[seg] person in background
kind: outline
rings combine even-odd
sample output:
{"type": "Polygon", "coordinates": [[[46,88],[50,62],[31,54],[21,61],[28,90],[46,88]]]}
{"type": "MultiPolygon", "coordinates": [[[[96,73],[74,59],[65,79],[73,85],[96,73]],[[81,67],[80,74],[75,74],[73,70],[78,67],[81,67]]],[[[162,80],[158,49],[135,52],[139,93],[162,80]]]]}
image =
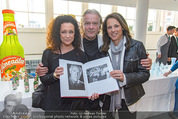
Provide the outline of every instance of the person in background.
{"type": "Polygon", "coordinates": [[[1,114],[0,117],[2,119],[13,119],[14,115],[13,114],[13,109],[16,105],[17,107],[17,102],[16,95],[12,94],[10,94],[6,96],[4,100],[4,109],[1,114]]]}
{"type": "Polygon", "coordinates": [[[157,43],[157,57],[156,61],[160,63],[162,62],[165,66],[167,62],[170,62],[170,58],[168,58],[168,51],[170,43],[171,43],[170,36],[171,35],[174,33],[175,27],[176,26],[168,26],[167,29],[167,33],[163,35],[160,37],[158,42],[157,43]]]}
{"type": "Polygon", "coordinates": [[[131,105],[137,102],[145,93],[142,84],[147,81],[148,81],[150,74],[148,70],[140,64],[141,60],[147,58],[147,56],[145,48],[142,42],[132,39],[128,26],[126,22],[126,21],[121,14],[117,13],[112,13],[105,17],[105,19],[103,25],[102,34],[103,32],[103,44],[101,48],[101,53],[103,57],[105,56],[109,56],[113,67],[113,71],[110,72],[110,76],[117,80],[120,90],[112,93],[110,94],[111,96],[110,111],[114,113],[117,109],[119,113],[119,119],[136,119],[136,113],[131,113],[128,108],[131,105]]]}
{"type": "MultiPolygon", "coordinates": [[[[176,28],[174,34],[171,38],[171,42],[169,46],[168,54],[168,58],[172,58],[173,57],[178,58],[178,28],[176,28]]],[[[168,60],[171,61],[171,59],[168,60]]]]}
{"type": "MultiPolygon", "coordinates": [[[[175,85],[175,100],[174,109],[174,113],[173,113],[169,116],[172,116],[176,119],[177,118],[178,118],[178,80],[177,78],[175,85]],[[176,117],[176,118],[175,118],[175,117],[176,117]]],[[[169,71],[164,73],[163,76],[167,76],[166,77],[176,70],[178,67],[178,60],[171,68],[169,71]]]]}
{"type": "Polygon", "coordinates": [[[69,15],[62,15],[64,16],[59,16],[52,20],[49,25],[48,28],[47,33],[47,37],[46,41],[47,47],[43,52],[42,58],[42,62],[45,67],[47,67],[48,71],[44,76],[40,76],[40,79],[43,84],[47,86],[47,91],[45,95],[45,111],[47,115],[49,111],[66,111],[79,110],[83,110],[83,106],[85,101],[85,99],[81,98],[61,98],[60,91],[60,75],[63,75],[63,67],[59,67],[59,59],[63,59],[85,63],[87,60],[86,56],[84,52],[80,50],[81,41],[80,32],[77,21],[71,16],[69,15]]]}
{"type": "MultiPolygon", "coordinates": [[[[82,37],[81,41],[81,48],[86,54],[89,61],[100,58],[99,51],[100,48],[103,43],[101,35],[99,35],[102,23],[102,18],[98,11],[97,11],[94,9],[87,9],[84,13],[81,20],[81,33],[82,37]]],[[[89,107],[87,107],[87,110],[100,110],[101,108],[104,110],[109,110],[110,103],[110,96],[106,95],[100,95],[100,98],[93,101],[89,100],[89,107]]],[[[48,70],[47,66],[46,68],[42,63],[38,63],[40,64],[36,67],[36,71],[39,76],[42,76],[46,74],[48,70]]],[[[146,59],[142,59],[141,62],[142,66],[146,67],[149,71],[151,68],[152,61],[149,57],[146,59]]]]}

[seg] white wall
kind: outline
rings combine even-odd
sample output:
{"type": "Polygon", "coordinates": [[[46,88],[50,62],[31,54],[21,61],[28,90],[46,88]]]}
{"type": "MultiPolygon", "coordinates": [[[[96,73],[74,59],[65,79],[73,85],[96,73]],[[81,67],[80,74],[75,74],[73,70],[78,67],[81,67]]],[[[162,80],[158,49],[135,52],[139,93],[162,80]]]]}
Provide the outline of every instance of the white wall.
{"type": "MultiPolygon", "coordinates": [[[[41,55],[43,51],[46,47],[46,33],[44,29],[39,31],[40,30],[36,31],[35,29],[27,30],[23,31],[22,29],[17,29],[18,31],[19,40],[22,45],[24,48],[24,49],[26,56],[33,55],[41,55]]],[[[147,50],[147,51],[150,55],[150,57],[152,58],[153,62],[156,57],[156,45],[158,40],[160,36],[164,34],[164,32],[147,32],[146,39],[146,43],[145,47],[147,50]]],[[[134,39],[134,32],[131,32],[131,33],[134,39]]]]}
{"type": "Polygon", "coordinates": [[[41,54],[46,47],[46,33],[44,29],[40,30],[32,29],[27,31],[26,29],[25,32],[21,29],[17,29],[18,33],[19,42],[21,43],[24,48],[24,51],[26,55],[34,54],[38,55],[36,54],[41,54]]]}
{"type": "Polygon", "coordinates": [[[146,39],[146,49],[156,49],[156,45],[161,35],[166,34],[163,32],[147,32],[146,39]]]}
{"type": "MultiPolygon", "coordinates": [[[[24,47],[24,51],[26,55],[27,56],[31,58],[29,59],[33,58],[38,55],[38,58],[41,58],[41,55],[43,51],[46,47],[46,33],[45,29],[38,30],[34,29],[19,29],[21,28],[17,29],[19,41],[22,45],[24,47]]],[[[147,32],[146,39],[146,43],[145,48],[146,46],[147,51],[152,59],[154,61],[156,57],[156,45],[158,40],[160,36],[164,34],[164,32],[147,32]]],[[[2,34],[2,31],[3,33],[2,27],[0,27],[0,45],[3,39],[2,34]]],[[[1,21],[2,17],[0,17],[0,26],[3,26],[1,21]]],[[[131,33],[134,39],[134,32],[131,32],[131,33]]]]}
{"type": "Polygon", "coordinates": [[[146,43],[145,47],[148,53],[149,53],[149,57],[152,58],[153,62],[155,61],[156,57],[156,46],[159,39],[161,35],[166,34],[163,32],[147,32],[146,39],[146,43]]]}

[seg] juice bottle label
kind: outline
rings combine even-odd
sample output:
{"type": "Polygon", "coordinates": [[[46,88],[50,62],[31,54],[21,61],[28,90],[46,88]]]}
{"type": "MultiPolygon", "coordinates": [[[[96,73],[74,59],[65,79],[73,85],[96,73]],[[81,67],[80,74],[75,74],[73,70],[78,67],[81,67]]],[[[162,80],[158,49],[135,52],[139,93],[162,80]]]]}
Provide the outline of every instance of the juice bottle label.
{"type": "Polygon", "coordinates": [[[4,21],[3,28],[3,35],[17,35],[17,31],[16,27],[15,22],[11,21],[4,21]]]}
{"type": "Polygon", "coordinates": [[[29,85],[27,83],[25,86],[25,92],[29,92],[29,85]]]}
{"type": "Polygon", "coordinates": [[[1,71],[1,80],[4,81],[8,81],[12,80],[13,76],[16,74],[22,75],[24,73],[25,69],[25,59],[19,56],[6,56],[8,57],[4,57],[1,61],[0,65],[1,71]]]}
{"type": "Polygon", "coordinates": [[[36,90],[38,86],[38,84],[34,84],[34,90],[36,90]]]}

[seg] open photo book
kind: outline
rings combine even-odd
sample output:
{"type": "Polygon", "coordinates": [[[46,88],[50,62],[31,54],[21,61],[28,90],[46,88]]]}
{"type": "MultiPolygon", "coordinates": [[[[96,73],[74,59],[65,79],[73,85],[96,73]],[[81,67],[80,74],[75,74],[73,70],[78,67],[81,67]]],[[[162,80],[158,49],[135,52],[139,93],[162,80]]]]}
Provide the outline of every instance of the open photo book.
{"type": "Polygon", "coordinates": [[[61,59],[59,59],[59,66],[64,68],[64,74],[60,76],[60,85],[61,97],[72,97],[76,98],[83,97],[88,97],[90,96],[94,93],[103,94],[119,90],[118,84],[116,80],[110,76],[109,72],[113,70],[109,57],[105,57],[96,60],[90,61],[84,64],[80,62],[72,61],[61,59]]]}

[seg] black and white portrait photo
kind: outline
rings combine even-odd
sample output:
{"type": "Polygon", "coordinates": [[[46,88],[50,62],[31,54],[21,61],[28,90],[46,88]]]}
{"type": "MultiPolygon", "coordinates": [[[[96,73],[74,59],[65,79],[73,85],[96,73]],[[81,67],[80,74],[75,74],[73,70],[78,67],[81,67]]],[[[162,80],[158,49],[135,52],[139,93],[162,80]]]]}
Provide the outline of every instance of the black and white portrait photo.
{"type": "Polygon", "coordinates": [[[114,91],[119,90],[118,83],[117,85],[116,79],[112,78],[110,75],[110,71],[112,71],[113,70],[111,62],[109,57],[103,57],[105,58],[100,58],[96,60],[91,61],[84,63],[84,64],[80,62],[67,60],[61,59],[59,61],[60,66],[63,67],[64,67],[64,74],[62,75],[60,75],[60,85],[61,97],[75,97],[79,98],[83,97],[87,97],[91,96],[94,92],[97,92],[99,94],[103,94],[105,93],[114,91]]]}
{"type": "Polygon", "coordinates": [[[107,65],[108,64],[104,64],[99,66],[98,66],[87,69],[87,74],[88,82],[91,83],[96,81],[100,81],[106,79],[110,77],[109,72],[107,65]]]}
{"type": "Polygon", "coordinates": [[[83,78],[82,67],[79,65],[71,64],[67,64],[68,74],[69,89],[70,90],[85,90],[84,82],[83,78]]]}

